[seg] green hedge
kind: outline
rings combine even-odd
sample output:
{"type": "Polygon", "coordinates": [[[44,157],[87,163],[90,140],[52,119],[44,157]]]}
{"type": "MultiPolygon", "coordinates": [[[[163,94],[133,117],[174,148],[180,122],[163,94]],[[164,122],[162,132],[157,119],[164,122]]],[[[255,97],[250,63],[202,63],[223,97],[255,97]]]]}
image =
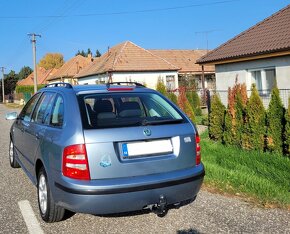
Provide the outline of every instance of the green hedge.
{"type": "MultiPolygon", "coordinates": [[[[24,85],[22,86],[16,86],[16,92],[19,93],[34,93],[34,86],[32,85],[24,85]]],[[[45,86],[46,85],[38,85],[37,88],[37,90],[39,90],[45,86]]]]}
{"type": "Polygon", "coordinates": [[[222,123],[218,116],[222,117],[224,115],[220,112],[223,108],[219,103],[217,108],[216,100],[212,99],[212,107],[214,114],[210,112],[209,129],[209,137],[215,141],[219,141],[226,145],[234,145],[244,149],[251,150],[266,151],[281,154],[290,154],[290,97],[289,100],[288,109],[286,113],[279,94],[279,89],[275,86],[272,91],[270,103],[267,111],[265,111],[263,103],[255,86],[252,86],[251,97],[247,100],[245,95],[243,95],[243,85],[235,84],[234,88],[229,88],[229,93],[228,106],[225,112],[223,130],[221,139],[220,134],[222,123]]]}

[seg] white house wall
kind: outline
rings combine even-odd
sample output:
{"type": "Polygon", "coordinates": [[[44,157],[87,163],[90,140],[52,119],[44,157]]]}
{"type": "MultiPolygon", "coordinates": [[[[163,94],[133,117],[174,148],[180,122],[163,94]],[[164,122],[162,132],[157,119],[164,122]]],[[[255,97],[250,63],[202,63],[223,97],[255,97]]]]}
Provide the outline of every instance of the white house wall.
{"type": "Polygon", "coordinates": [[[277,85],[279,89],[290,89],[290,56],[286,56],[282,57],[279,57],[264,59],[249,61],[234,63],[217,65],[215,66],[216,72],[216,90],[226,90],[234,85],[236,77],[237,77],[239,83],[246,83],[249,89],[251,85],[251,81],[249,75],[249,70],[257,69],[270,68],[275,68],[276,74],[277,85]]]}
{"type": "MultiPolygon", "coordinates": [[[[233,87],[233,86],[237,77],[238,83],[246,83],[248,91],[251,87],[251,77],[249,71],[257,69],[275,68],[276,76],[277,87],[280,89],[290,89],[290,56],[285,56],[281,57],[277,57],[257,60],[225,64],[215,65],[216,77],[216,90],[221,91],[227,91],[229,87],[233,87]]],[[[220,92],[221,99],[225,104],[227,101],[227,92],[220,92]]]]}
{"type": "MultiPolygon", "coordinates": [[[[159,77],[160,78],[164,81],[164,84],[166,84],[166,76],[174,76],[175,80],[175,88],[178,88],[178,78],[177,71],[167,71],[161,72],[163,71],[159,72],[116,72],[112,73],[112,78],[114,82],[122,81],[126,82],[138,82],[143,84],[146,83],[147,87],[155,89],[159,77]]],[[[78,83],[81,84],[96,84],[97,79],[98,80],[104,80],[106,83],[108,79],[108,74],[104,74],[100,75],[97,75],[83,78],[79,79],[78,83]]]]}

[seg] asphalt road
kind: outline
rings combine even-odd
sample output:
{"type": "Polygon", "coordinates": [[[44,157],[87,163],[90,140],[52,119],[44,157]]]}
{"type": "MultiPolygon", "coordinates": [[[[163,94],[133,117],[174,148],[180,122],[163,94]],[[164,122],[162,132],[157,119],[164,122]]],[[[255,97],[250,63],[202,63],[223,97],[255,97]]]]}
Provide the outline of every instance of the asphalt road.
{"type": "Polygon", "coordinates": [[[160,218],[152,213],[132,213],[125,215],[103,216],[96,216],[84,214],[76,214],[59,223],[47,224],[42,221],[39,215],[37,202],[36,189],[21,169],[12,169],[9,164],[8,157],[9,131],[11,122],[5,120],[4,114],[10,110],[0,103],[0,127],[1,131],[0,138],[0,233],[40,233],[41,229],[45,233],[243,233],[290,233],[290,212],[285,210],[259,208],[238,198],[231,198],[203,191],[200,192],[195,202],[179,209],[170,210],[165,218],[160,218]],[[32,206],[32,214],[20,208],[19,202],[22,203],[24,201],[32,206]],[[35,215],[37,224],[33,223],[33,214],[35,215]],[[25,215],[28,220],[25,222],[25,215]]]}

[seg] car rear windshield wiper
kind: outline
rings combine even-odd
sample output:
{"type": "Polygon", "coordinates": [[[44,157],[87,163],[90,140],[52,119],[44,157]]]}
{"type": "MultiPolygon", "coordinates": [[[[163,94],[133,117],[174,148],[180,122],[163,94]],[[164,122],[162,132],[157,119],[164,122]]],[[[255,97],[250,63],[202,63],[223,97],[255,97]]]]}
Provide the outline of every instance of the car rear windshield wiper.
{"type": "Polygon", "coordinates": [[[142,122],[142,124],[143,126],[150,125],[168,124],[172,124],[179,123],[183,122],[183,119],[173,119],[157,120],[150,120],[152,121],[144,119],[142,122]]]}

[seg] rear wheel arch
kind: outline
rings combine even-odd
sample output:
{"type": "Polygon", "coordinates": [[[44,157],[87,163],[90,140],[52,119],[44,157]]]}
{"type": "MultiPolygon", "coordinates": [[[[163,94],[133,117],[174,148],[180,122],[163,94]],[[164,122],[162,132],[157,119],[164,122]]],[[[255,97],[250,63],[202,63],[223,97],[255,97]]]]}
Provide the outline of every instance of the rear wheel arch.
{"type": "Polygon", "coordinates": [[[35,173],[37,184],[38,182],[38,176],[39,172],[42,167],[45,168],[43,162],[39,159],[38,159],[35,164],[35,173]]]}

